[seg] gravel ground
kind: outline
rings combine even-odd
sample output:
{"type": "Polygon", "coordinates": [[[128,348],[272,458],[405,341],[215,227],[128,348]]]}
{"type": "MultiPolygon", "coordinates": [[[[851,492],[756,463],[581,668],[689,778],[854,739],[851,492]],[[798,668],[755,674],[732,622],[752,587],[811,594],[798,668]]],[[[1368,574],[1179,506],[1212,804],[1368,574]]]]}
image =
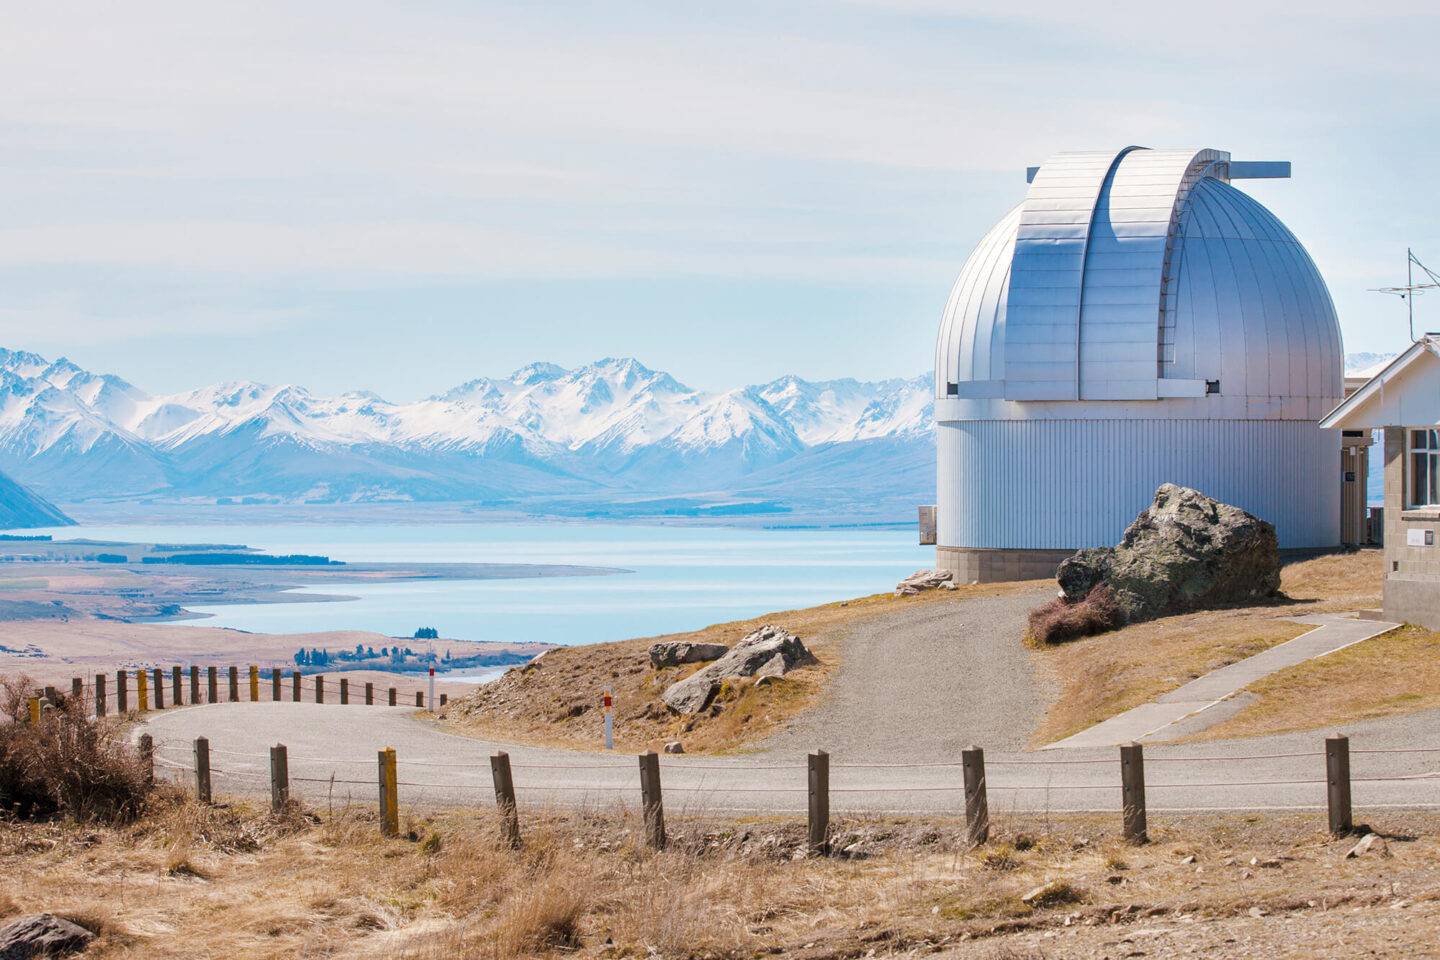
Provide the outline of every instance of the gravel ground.
{"type": "Polygon", "coordinates": [[[844,661],[825,701],[761,747],[762,751],[789,758],[820,748],[839,756],[916,761],[956,759],[963,748],[977,742],[992,750],[1019,751],[1027,745],[1044,704],[1022,640],[1028,611],[1054,594],[1051,588],[1018,595],[970,599],[955,603],[919,605],[858,626],[844,642],[844,661]]]}

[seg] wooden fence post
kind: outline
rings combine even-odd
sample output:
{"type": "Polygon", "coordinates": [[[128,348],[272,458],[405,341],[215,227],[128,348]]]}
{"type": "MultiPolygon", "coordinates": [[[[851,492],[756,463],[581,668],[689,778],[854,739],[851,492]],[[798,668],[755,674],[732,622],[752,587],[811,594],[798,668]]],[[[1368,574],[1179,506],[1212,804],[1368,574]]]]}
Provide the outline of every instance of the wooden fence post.
{"type": "Polygon", "coordinates": [[[120,715],[125,715],[128,711],[128,673],[123,670],[117,670],[116,677],[117,709],[120,715]]]}
{"type": "Polygon", "coordinates": [[[422,691],[417,691],[415,695],[415,706],[418,708],[423,708],[424,704],[422,691]]]}
{"type": "Polygon", "coordinates": [[[388,692],[389,696],[388,701],[388,705],[393,707],[397,705],[397,690],[395,687],[391,687],[388,692]]]}
{"type": "Polygon", "coordinates": [[[198,801],[204,803],[212,803],[212,798],[209,743],[208,738],[200,737],[194,740],[194,759],[198,801]]]}
{"type": "Polygon", "coordinates": [[[508,753],[501,751],[491,756],[492,777],[494,782],[497,809],[500,819],[500,832],[502,840],[511,847],[518,849],[521,845],[521,838],[517,805],[509,757],[508,753]]]}
{"type": "Polygon", "coordinates": [[[144,781],[148,785],[154,783],[154,768],[153,739],[149,733],[140,735],[138,742],[139,754],[144,781]]]}
{"type": "Polygon", "coordinates": [[[172,677],[172,705],[176,707],[183,705],[183,676],[181,667],[177,665],[172,667],[171,675],[172,677]]]}
{"type": "Polygon", "coordinates": [[[78,708],[82,716],[88,712],[86,709],[83,678],[72,678],[71,693],[71,700],[78,708]]]}
{"type": "Polygon", "coordinates": [[[217,667],[212,666],[207,667],[207,703],[214,704],[219,702],[218,681],[217,667]]]}
{"type": "Polygon", "coordinates": [[[249,693],[251,702],[258,702],[259,698],[259,674],[257,665],[253,664],[249,666],[249,693]]]}
{"type": "Polygon", "coordinates": [[[365,705],[373,705],[374,697],[373,699],[374,687],[373,682],[365,682],[365,705]]]}
{"type": "Polygon", "coordinates": [[[378,753],[379,779],[379,804],[382,836],[392,837],[398,834],[398,791],[396,767],[396,751],[392,748],[385,748],[378,753]]]}
{"type": "Polygon", "coordinates": [[[639,764],[642,794],[642,806],[644,826],[647,843],[654,849],[662,849],[666,842],[660,772],[658,755],[651,750],[639,755],[639,764]]]}
{"type": "Polygon", "coordinates": [[[339,682],[340,705],[348,705],[348,678],[342,677],[339,682]]]}
{"type": "Polygon", "coordinates": [[[292,672],[292,701],[298,703],[302,701],[302,681],[300,672],[297,670],[292,672]]]}
{"type": "Polygon", "coordinates": [[[164,710],[164,674],[161,668],[155,667],[152,671],[154,686],[154,708],[157,710],[164,710]]]}
{"type": "Polygon", "coordinates": [[[1349,834],[1353,830],[1349,749],[1347,736],[1336,735],[1326,738],[1326,752],[1328,817],[1329,833],[1338,836],[1349,834]]]}
{"type": "Polygon", "coordinates": [[[199,676],[199,666],[191,664],[189,672],[190,676],[190,692],[192,705],[199,705],[202,703],[200,691],[199,676]]]}
{"type": "Polygon", "coordinates": [[[143,713],[149,709],[148,700],[148,687],[146,674],[144,668],[137,668],[136,673],[138,711],[143,713]]]}
{"type": "Polygon", "coordinates": [[[983,749],[976,744],[962,751],[962,760],[967,831],[967,843],[972,846],[984,845],[988,840],[988,804],[983,749]]]}
{"type": "Polygon", "coordinates": [[[278,667],[272,667],[272,702],[280,702],[282,697],[282,692],[281,679],[282,681],[281,671],[278,667]]]}
{"type": "Polygon", "coordinates": [[[272,794],[272,812],[279,814],[285,811],[289,798],[288,759],[287,747],[282,744],[277,744],[270,749],[271,784],[272,794]]]}
{"type": "Polygon", "coordinates": [[[808,755],[808,838],[810,849],[823,853],[828,849],[829,807],[829,754],[821,749],[808,755]]]}
{"type": "Polygon", "coordinates": [[[314,678],[314,684],[315,702],[318,704],[324,704],[324,679],[323,675],[316,675],[314,678]]]}
{"type": "Polygon", "coordinates": [[[1123,814],[1123,837],[1127,841],[1139,844],[1148,842],[1145,790],[1143,763],[1143,748],[1137,741],[1120,746],[1123,814]]]}
{"type": "Polygon", "coordinates": [[[29,698],[28,711],[31,724],[38,724],[41,716],[41,698],[37,696],[33,696],[29,698]]]}
{"type": "Polygon", "coordinates": [[[103,674],[95,674],[95,714],[97,718],[103,718],[106,714],[107,705],[106,676],[103,674]]]}
{"type": "Polygon", "coordinates": [[[440,707],[446,706],[448,701],[448,695],[444,693],[440,693],[438,698],[440,707]]]}
{"type": "Polygon", "coordinates": [[[238,667],[233,665],[228,668],[228,693],[230,702],[239,702],[239,692],[238,667]]]}

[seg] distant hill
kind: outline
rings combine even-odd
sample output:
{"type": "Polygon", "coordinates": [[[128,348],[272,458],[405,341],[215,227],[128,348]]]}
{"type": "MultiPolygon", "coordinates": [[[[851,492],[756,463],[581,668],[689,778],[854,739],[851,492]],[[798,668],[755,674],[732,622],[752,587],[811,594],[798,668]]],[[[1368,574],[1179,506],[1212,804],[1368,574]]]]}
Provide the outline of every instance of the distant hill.
{"type": "Polygon", "coordinates": [[[10,529],[49,526],[73,525],[74,521],[50,503],[0,472],[0,529],[10,529]]]}

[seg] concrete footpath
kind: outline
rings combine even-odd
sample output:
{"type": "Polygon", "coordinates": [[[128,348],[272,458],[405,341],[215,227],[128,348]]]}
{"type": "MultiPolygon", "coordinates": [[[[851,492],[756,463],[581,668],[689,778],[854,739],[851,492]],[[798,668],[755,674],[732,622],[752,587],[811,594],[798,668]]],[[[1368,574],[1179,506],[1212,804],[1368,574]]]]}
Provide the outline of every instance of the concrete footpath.
{"type": "Polygon", "coordinates": [[[1316,629],[1249,658],[1208,673],[1148,703],[1133,708],[1070,737],[1046,746],[1044,750],[1110,746],[1136,741],[1145,742],[1165,741],[1197,733],[1228,718],[1253,701],[1254,696],[1241,693],[1247,686],[1279,670],[1330,653],[1395,629],[1400,624],[1369,620],[1359,620],[1335,613],[1292,618],[1295,622],[1316,625],[1316,629]]]}

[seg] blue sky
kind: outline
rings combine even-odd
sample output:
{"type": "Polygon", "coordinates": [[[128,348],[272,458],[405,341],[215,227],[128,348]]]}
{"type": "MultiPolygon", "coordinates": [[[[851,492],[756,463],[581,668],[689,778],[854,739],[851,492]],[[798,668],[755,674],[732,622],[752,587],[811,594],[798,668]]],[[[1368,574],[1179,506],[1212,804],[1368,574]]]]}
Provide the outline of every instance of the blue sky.
{"type": "MultiPolygon", "coordinates": [[[[1440,194],[1435,187],[1439,16],[1428,4],[1287,3],[949,3],[915,0],[549,3],[84,3],[16,1],[0,41],[0,344],[60,355],[162,392],[229,378],[301,383],[323,393],[365,388],[402,401],[541,359],[572,365],[607,355],[633,355],[700,388],[723,388],[793,372],[810,378],[911,376],[930,367],[933,339],[951,282],[978,237],[1024,193],[1024,168],[1055,151],[1140,145],[1219,147],[1242,159],[1291,159],[1293,180],[1243,183],[1305,241],[1332,289],[1350,351],[1398,349],[1405,341],[1403,306],[1368,289],[1401,280],[1406,246],[1440,267],[1440,194]]],[[[1440,294],[1416,303],[1420,328],[1440,328],[1440,294]]]]}

